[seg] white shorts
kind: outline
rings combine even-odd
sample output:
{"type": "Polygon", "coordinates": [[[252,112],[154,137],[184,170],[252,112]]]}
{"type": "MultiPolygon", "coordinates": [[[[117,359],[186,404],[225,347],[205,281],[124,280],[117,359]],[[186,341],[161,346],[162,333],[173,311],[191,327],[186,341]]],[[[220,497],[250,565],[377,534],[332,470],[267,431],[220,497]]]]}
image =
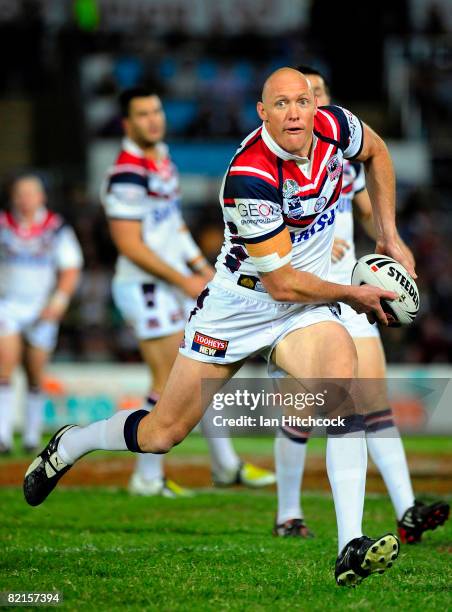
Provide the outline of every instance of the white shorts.
{"type": "Polygon", "coordinates": [[[30,304],[9,300],[4,298],[0,298],[0,336],[18,335],[22,335],[28,344],[48,352],[52,352],[56,346],[59,327],[58,323],[52,321],[40,320],[39,316],[42,306],[30,308],[30,304]]]}
{"type": "Polygon", "coordinates": [[[348,305],[341,302],[340,305],[340,318],[342,323],[352,337],[353,338],[379,338],[380,336],[378,326],[376,323],[370,324],[365,314],[357,314],[355,310],[348,305]]]}
{"type": "Polygon", "coordinates": [[[185,334],[180,353],[190,358],[203,362],[224,364],[237,362],[254,355],[262,354],[268,361],[275,346],[292,331],[324,321],[340,322],[333,305],[308,305],[277,303],[270,300],[268,295],[251,290],[239,288],[226,288],[213,280],[198,299],[198,303],[185,328],[185,334]]]}
{"type": "Polygon", "coordinates": [[[126,322],[130,324],[139,340],[145,340],[172,335],[183,330],[186,322],[188,306],[189,302],[182,292],[164,282],[143,282],[114,280],[112,284],[112,293],[115,304],[126,322]]]}

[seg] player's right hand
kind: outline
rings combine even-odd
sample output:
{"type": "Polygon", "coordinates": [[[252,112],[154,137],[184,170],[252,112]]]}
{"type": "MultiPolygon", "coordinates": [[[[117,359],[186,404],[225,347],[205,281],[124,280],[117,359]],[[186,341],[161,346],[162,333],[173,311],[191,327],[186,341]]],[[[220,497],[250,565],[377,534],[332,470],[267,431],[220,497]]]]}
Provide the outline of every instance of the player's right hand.
{"type": "Polygon", "coordinates": [[[396,260],[406,269],[413,279],[417,278],[414,266],[414,258],[412,255],[411,251],[404,249],[399,241],[391,243],[386,243],[377,241],[375,253],[389,256],[396,260]]]}
{"type": "Polygon", "coordinates": [[[189,276],[185,276],[184,279],[180,285],[180,287],[184,293],[193,299],[196,299],[203,290],[207,284],[207,280],[205,277],[198,274],[194,274],[189,276]]]}
{"type": "Polygon", "coordinates": [[[359,314],[365,314],[371,324],[377,321],[386,326],[389,324],[386,314],[381,305],[381,299],[394,300],[398,298],[398,294],[370,285],[362,285],[358,287],[351,287],[352,291],[351,296],[346,302],[359,314]]]}
{"type": "Polygon", "coordinates": [[[334,238],[331,256],[333,263],[340,261],[344,257],[346,252],[350,247],[348,242],[340,238],[334,238]]]}

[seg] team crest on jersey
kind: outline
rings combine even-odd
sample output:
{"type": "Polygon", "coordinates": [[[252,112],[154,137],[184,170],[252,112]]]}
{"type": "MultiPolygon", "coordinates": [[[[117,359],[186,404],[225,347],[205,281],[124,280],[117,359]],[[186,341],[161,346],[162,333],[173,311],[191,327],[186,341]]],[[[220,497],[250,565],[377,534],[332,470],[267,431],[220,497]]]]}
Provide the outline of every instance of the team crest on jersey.
{"type": "Polygon", "coordinates": [[[314,209],[315,212],[319,212],[324,209],[327,203],[327,198],[323,196],[316,201],[314,208],[314,209]]]}
{"type": "Polygon", "coordinates": [[[330,179],[332,181],[339,177],[342,171],[342,166],[339,159],[337,155],[335,155],[328,161],[327,168],[327,172],[330,179]]]}
{"type": "Polygon", "coordinates": [[[304,215],[304,211],[303,202],[299,196],[295,196],[285,200],[284,205],[284,211],[287,217],[294,219],[300,219],[304,215]]]}
{"type": "Polygon", "coordinates": [[[228,341],[215,338],[205,335],[197,331],[195,332],[192,344],[192,350],[211,357],[217,357],[224,358],[228,347],[229,342],[228,341]]]}
{"type": "Polygon", "coordinates": [[[288,199],[295,195],[300,191],[300,187],[296,181],[292,179],[286,179],[283,184],[283,197],[288,199]]]}

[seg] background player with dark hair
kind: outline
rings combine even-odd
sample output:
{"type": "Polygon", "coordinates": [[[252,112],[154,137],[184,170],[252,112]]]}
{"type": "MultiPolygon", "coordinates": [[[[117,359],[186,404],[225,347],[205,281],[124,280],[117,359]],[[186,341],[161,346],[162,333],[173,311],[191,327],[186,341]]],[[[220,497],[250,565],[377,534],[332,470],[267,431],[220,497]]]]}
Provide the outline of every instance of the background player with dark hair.
{"type": "MultiPolygon", "coordinates": [[[[188,313],[194,306],[194,300],[213,276],[213,270],[201,253],[184,222],[180,210],[180,193],[178,172],[169,155],[168,147],[163,143],[166,126],[165,114],[159,97],[153,91],[143,88],[135,88],[122,92],[120,99],[125,135],[121,151],[105,182],[102,192],[102,199],[109,221],[110,232],[119,254],[113,285],[114,301],[124,317],[132,326],[139,341],[140,351],[152,377],[152,385],[146,401],[146,409],[152,409],[163,390],[183,337],[183,330],[188,313]]],[[[249,464],[242,464],[228,437],[216,438],[212,429],[210,417],[206,417],[201,424],[211,451],[214,482],[225,485],[239,483],[254,486],[265,486],[274,482],[274,474],[249,464]]],[[[162,457],[158,455],[144,454],[139,456],[129,487],[132,493],[147,495],[161,494],[170,497],[188,495],[187,491],[164,477],[162,467],[162,457]]]]}

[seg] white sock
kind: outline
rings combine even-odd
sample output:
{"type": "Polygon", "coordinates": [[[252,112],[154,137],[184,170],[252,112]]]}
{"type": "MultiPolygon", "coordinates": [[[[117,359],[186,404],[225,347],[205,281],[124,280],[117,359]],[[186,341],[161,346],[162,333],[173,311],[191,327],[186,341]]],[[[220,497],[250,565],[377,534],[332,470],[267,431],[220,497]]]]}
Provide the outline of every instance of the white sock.
{"type": "Polygon", "coordinates": [[[302,519],[304,516],[300,500],[301,496],[301,483],[303,475],[306,455],[307,445],[306,443],[295,442],[282,433],[277,435],[275,439],[274,450],[277,485],[277,497],[278,501],[277,524],[285,523],[287,520],[297,518],[302,519]]]}
{"type": "Polygon", "coordinates": [[[365,490],[367,462],[367,453],[366,442],[363,430],[341,436],[329,436],[327,443],[327,453],[326,457],[327,471],[333,495],[338,531],[338,548],[340,553],[346,544],[353,539],[362,536],[362,520],[365,490]]]}
{"type": "Polygon", "coordinates": [[[38,391],[29,391],[27,395],[24,420],[23,442],[24,446],[35,447],[40,445],[42,433],[44,405],[45,397],[41,391],[37,390],[38,391]]]}
{"type": "MultiPolygon", "coordinates": [[[[151,481],[163,477],[163,455],[157,454],[148,453],[144,454],[138,454],[134,469],[134,473],[139,475],[144,481],[151,481]]],[[[150,411],[155,406],[160,396],[154,392],[149,395],[143,408],[150,411]]]]}
{"type": "Polygon", "coordinates": [[[387,488],[396,513],[397,519],[400,520],[407,509],[413,505],[415,500],[405,453],[398,429],[394,426],[379,431],[366,433],[367,447],[371,458],[380,472],[383,478],[387,488]]]}
{"type": "Polygon", "coordinates": [[[205,413],[200,424],[202,432],[208,444],[210,454],[212,470],[215,473],[224,471],[231,472],[238,469],[240,465],[240,459],[234,449],[230,437],[223,432],[223,437],[218,437],[218,427],[214,426],[213,422],[213,418],[216,414],[211,405],[205,413]]]}
{"type": "Polygon", "coordinates": [[[108,419],[100,420],[83,427],[74,427],[64,433],[60,440],[58,447],[58,452],[62,460],[66,463],[71,464],[87,453],[96,450],[128,450],[124,436],[124,425],[129,415],[137,410],[120,410],[108,419]]]}
{"type": "Polygon", "coordinates": [[[0,442],[6,446],[11,447],[13,443],[14,406],[14,390],[12,385],[8,384],[0,384],[0,442]]]}

